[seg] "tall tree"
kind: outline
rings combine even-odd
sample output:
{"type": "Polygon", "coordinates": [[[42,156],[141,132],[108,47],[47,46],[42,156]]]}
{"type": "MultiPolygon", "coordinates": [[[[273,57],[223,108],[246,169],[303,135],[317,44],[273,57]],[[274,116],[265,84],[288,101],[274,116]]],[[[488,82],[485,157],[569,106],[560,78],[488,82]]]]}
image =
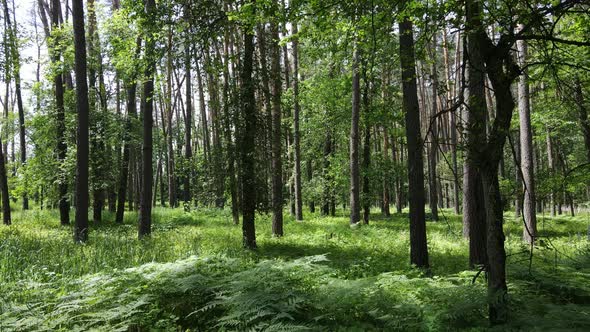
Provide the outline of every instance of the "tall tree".
{"type": "Polygon", "coordinates": [[[75,59],[76,89],[76,107],[78,115],[76,166],[76,209],[74,231],[74,240],[77,242],[87,242],[88,236],[89,178],[89,105],[88,94],[87,71],[86,40],[84,22],[84,9],[82,0],[72,0],[72,17],[74,33],[75,59]]]}
{"type": "MultiPolygon", "coordinates": [[[[523,40],[518,40],[517,44],[519,64],[523,69],[522,74],[518,82],[518,103],[520,130],[520,141],[521,163],[520,168],[522,173],[524,188],[523,214],[524,220],[523,239],[529,243],[533,243],[537,234],[536,211],[535,206],[536,202],[534,172],[534,163],[531,122],[530,97],[528,81],[528,71],[524,66],[527,60],[527,55],[528,51],[527,42],[523,40]]],[[[521,30],[523,25],[519,25],[521,30]]]]}
{"type": "MultiPolygon", "coordinates": [[[[63,165],[67,154],[67,145],[65,135],[66,130],[65,121],[64,96],[64,73],[58,71],[54,73],[53,80],[55,97],[56,117],[57,156],[59,165],[63,165]]],[[[62,56],[59,45],[60,13],[60,7],[61,5],[59,0],[52,0],[51,7],[51,35],[53,43],[50,46],[50,51],[51,61],[54,68],[58,68],[62,56]]],[[[68,225],[70,222],[69,211],[70,213],[70,203],[68,197],[68,182],[64,174],[58,174],[58,186],[60,221],[61,225],[68,225]]],[[[39,11],[42,13],[41,18],[45,17],[45,6],[44,1],[39,0],[39,11]]],[[[47,20],[43,18],[44,25],[47,20]]],[[[46,34],[49,38],[47,27],[46,34]]]]}
{"type": "Polygon", "coordinates": [[[360,134],[359,132],[361,92],[360,91],[360,75],[359,68],[360,58],[358,41],[355,41],[352,63],[352,107],[351,126],[349,139],[350,167],[350,224],[357,224],[360,220],[360,210],[361,206],[360,197],[360,167],[359,156],[360,134]]]}
{"type": "MultiPolygon", "coordinates": [[[[17,24],[16,19],[11,25],[9,10],[7,0],[2,0],[6,22],[6,29],[5,33],[8,40],[10,53],[6,55],[8,61],[6,63],[10,63],[9,68],[13,68],[10,77],[14,79],[15,86],[16,102],[18,110],[19,132],[20,154],[20,161],[23,168],[26,162],[25,122],[24,121],[24,110],[22,96],[20,69],[20,54],[17,35],[17,24]]],[[[25,185],[25,190],[23,193],[23,210],[27,210],[29,207],[26,182],[25,185]]]]}
{"type": "Polygon", "coordinates": [[[282,130],[281,119],[281,91],[282,85],[280,71],[280,55],[278,25],[276,22],[271,22],[270,27],[271,39],[270,48],[272,80],[272,213],[272,232],[274,236],[283,236],[283,195],[282,162],[281,147],[282,143],[281,134],[282,130]]]}
{"type": "MultiPolygon", "coordinates": [[[[429,268],[424,205],[425,204],[423,160],[422,153],[422,141],[420,131],[420,113],[417,92],[413,23],[406,13],[399,23],[399,47],[402,76],[402,89],[403,93],[402,106],[405,115],[407,146],[408,153],[407,160],[409,183],[410,234],[410,262],[420,268],[429,268]]],[[[404,10],[408,3],[408,0],[403,0],[400,7],[404,10]]]]}
{"type": "Polygon", "coordinates": [[[438,190],[437,165],[438,143],[438,120],[437,115],[438,111],[438,86],[437,49],[437,37],[435,32],[433,39],[431,49],[431,73],[432,89],[432,103],[430,111],[430,141],[428,155],[429,183],[429,203],[432,216],[432,220],[438,221],[438,190]]]}
{"type": "Polygon", "coordinates": [[[152,163],[153,145],[153,134],[152,130],[153,126],[154,92],[154,75],[156,68],[155,34],[153,24],[157,21],[156,5],[155,0],[144,0],[146,20],[147,35],[145,38],[145,67],[142,100],[143,130],[142,156],[141,171],[141,183],[142,187],[140,199],[140,206],[138,230],[138,236],[140,239],[151,234],[151,217],[152,206],[151,202],[152,194],[153,167],[152,163]]]}
{"type": "MultiPolygon", "coordinates": [[[[243,60],[241,68],[240,79],[241,86],[240,91],[240,99],[242,107],[243,117],[243,129],[240,131],[242,136],[240,150],[241,163],[242,197],[242,204],[243,220],[242,224],[243,238],[243,247],[250,249],[256,249],[255,218],[255,213],[257,201],[256,194],[256,176],[255,172],[256,162],[255,158],[256,116],[255,82],[252,76],[254,64],[254,35],[251,26],[245,25],[243,29],[244,46],[243,51],[243,60]]],[[[248,4],[255,5],[255,0],[249,0],[248,4]]]]}
{"type": "Polygon", "coordinates": [[[299,90],[299,52],[298,23],[293,21],[292,26],[292,31],[294,36],[292,44],[293,51],[293,93],[294,103],[293,122],[294,166],[295,206],[295,219],[300,221],[303,220],[302,203],[301,173],[301,169],[300,124],[300,113],[299,90]]]}

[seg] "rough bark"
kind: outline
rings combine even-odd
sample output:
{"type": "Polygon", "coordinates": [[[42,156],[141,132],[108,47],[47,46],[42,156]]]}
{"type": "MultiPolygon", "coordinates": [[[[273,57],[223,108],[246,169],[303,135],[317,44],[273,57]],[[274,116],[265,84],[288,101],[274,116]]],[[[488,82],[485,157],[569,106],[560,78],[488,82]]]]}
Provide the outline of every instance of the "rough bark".
{"type": "MultiPolygon", "coordinates": [[[[405,114],[406,132],[408,155],[409,200],[410,216],[410,263],[421,268],[429,267],[424,204],[425,206],[423,160],[422,153],[422,141],[420,131],[420,118],[416,79],[415,56],[413,33],[413,24],[409,17],[404,16],[399,23],[400,38],[400,58],[402,74],[402,88],[403,94],[402,107],[405,114]]],[[[408,0],[403,0],[402,5],[406,5],[408,0]]]]}
{"type": "Polygon", "coordinates": [[[74,231],[74,240],[77,242],[87,242],[88,236],[89,179],[89,105],[88,96],[87,73],[86,38],[85,33],[83,4],[83,0],[72,0],[72,16],[74,35],[75,57],[76,91],[76,107],[78,115],[76,166],[76,207],[74,231]]]}
{"type": "MultiPolygon", "coordinates": [[[[155,54],[155,36],[152,29],[148,29],[148,35],[145,39],[145,52],[146,66],[144,74],[144,78],[142,99],[143,111],[142,109],[143,123],[143,136],[142,151],[141,174],[140,209],[138,227],[138,236],[140,239],[151,234],[151,226],[152,218],[151,214],[152,208],[151,204],[153,168],[152,164],[153,142],[153,135],[152,131],[153,123],[153,113],[154,85],[153,76],[155,72],[156,63],[155,54]]],[[[144,4],[147,17],[153,20],[156,13],[156,5],[155,0],[145,0],[144,4]]]]}
{"type": "Polygon", "coordinates": [[[467,99],[468,107],[464,114],[466,118],[466,143],[467,149],[465,154],[463,190],[463,235],[469,238],[469,260],[470,266],[487,265],[486,232],[486,223],[485,202],[481,172],[478,168],[478,158],[480,154],[481,143],[486,141],[487,111],[487,105],[485,97],[485,77],[484,60],[478,49],[478,45],[472,36],[468,34],[466,43],[468,58],[468,95],[467,99]]]}
{"type": "MultiPolygon", "coordinates": [[[[253,56],[254,50],[253,34],[248,27],[244,27],[244,48],[243,52],[244,56],[240,72],[241,86],[240,97],[243,115],[243,120],[242,139],[240,148],[242,191],[242,205],[243,219],[242,223],[243,239],[243,247],[250,249],[256,249],[255,219],[256,201],[256,178],[255,169],[256,165],[255,154],[256,120],[256,114],[255,83],[252,76],[254,64],[253,56]]],[[[256,3],[253,0],[249,3],[256,3]]]]}

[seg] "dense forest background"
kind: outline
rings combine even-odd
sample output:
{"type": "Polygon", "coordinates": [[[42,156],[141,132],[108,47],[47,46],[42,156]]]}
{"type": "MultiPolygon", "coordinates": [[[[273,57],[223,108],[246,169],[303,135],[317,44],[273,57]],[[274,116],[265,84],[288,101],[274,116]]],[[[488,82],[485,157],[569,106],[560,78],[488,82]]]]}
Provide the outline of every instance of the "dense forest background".
{"type": "Polygon", "coordinates": [[[590,278],[590,119],[590,4],[581,0],[543,1],[465,1],[157,0],[1,0],[0,95],[0,188],[3,224],[0,240],[0,330],[251,330],[440,330],[500,328],[552,330],[590,328],[590,278]]]}

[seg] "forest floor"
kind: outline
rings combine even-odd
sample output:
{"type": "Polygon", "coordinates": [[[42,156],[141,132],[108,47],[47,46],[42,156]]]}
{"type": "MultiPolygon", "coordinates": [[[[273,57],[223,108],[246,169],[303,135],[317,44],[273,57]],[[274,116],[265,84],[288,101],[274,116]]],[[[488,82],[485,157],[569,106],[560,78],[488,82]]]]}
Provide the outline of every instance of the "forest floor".
{"type": "MultiPolygon", "coordinates": [[[[70,228],[60,226],[57,211],[35,210],[15,213],[12,227],[0,226],[0,331],[85,331],[93,329],[101,331],[248,330],[280,330],[355,331],[380,330],[425,331],[434,330],[488,330],[485,277],[468,268],[468,242],[462,238],[460,218],[446,210],[439,222],[427,222],[431,270],[426,272],[409,267],[409,239],[407,214],[393,215],[388,219],[374,213],[370,224],[350,228],[347,216],[327,217],[306,213],[304,222],[296,222],[286,214],[285,237],[276,239],[271,236],[269,216],[257,215],[257,251],[245,251],[241,245],[241,226],[232,225],[229,211],[205,210],[185,212],[181,209],[156,208],[154,212],[153,236],[142,241],[136,239],[135,213],[128,213],[124,225],[114,225],[110,214],[105,215],[106,222],[92,229],[86,245],[74,245],[70,228]]],[[[590,215],[551,218],[539,215],[540,241],[534,249],[531,263],[529,248],[521,242],[522,224],[507,212],[505,226],[511,313],[509,325],[497,330],[590,330],[590,242],[587,237],[590,215]]]]}

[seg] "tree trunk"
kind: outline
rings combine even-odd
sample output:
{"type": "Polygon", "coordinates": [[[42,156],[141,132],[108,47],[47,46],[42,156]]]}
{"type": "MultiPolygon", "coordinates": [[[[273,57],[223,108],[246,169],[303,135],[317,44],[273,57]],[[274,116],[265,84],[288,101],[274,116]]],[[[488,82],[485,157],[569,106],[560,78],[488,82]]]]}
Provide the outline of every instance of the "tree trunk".
{"type": "Polygon", "coordinates": [[[485,201],[482,174],[478,167],[478,158],[481,153],[482,143],[486,141],[487,112],[488,108],[485,97],[485,77],[484,60],[481,54],[477,49],[478,45],[473,36],[468,34],[466,43],[468,58],[468,106],[465,113],[467,134],[466,141],[467,150],[464,166],[463,197],[463,235],[469,237],[469,266],[486,265],[488,261],[486,243],[486,218],[485,201]]]}
{"type": "Polygon", "coordinates": [[[166,95],[166,116],[167,134],[166,138],[168,157],[168,187],[169,203],[172,208],[177,207],[176,196],[176,186],[175,163],[175,157],[172,132],[173,111],[172,102],[172,89],[173,89],[171,77],[172,77],[172,31],[170,27],[168,38],[168,48],[166,77],[166,95]]]}
{"type": "MultiPolygon", "coordinates": [[[[6,21],[6,30],[5,32],[8,36],[10,48],[10,54],[4,55],[11,58],[10,59],[12,70],[11,76],[14,78],[16,99],[18,111],[19,132],[20,152],[20,159],[21,167],[25,167],[26,161],[25,123],[24,122],[24,110],[21,91],[20,62],[20,54],[17,41],[17,22],[15,21],[11,24],[9,11],[7,3],[7,0],[2,0],[5,14],[4,17],[6,21]]],[[[28,189],[25,182],[25,190],[23,194],[23,210],[27,210],[29,208],[27,190],[28,189]]]]}
{"type": "Polygon", "coordinates": [[[232,141],[231,122],[235,122],[230,111],[231,102],[230,97],[230,82],[229,63],[230,59],[229,40],[230,39],[227,30],[224,34],[224,63],[223,72],[224,84],[223,88],[224,106],[224,130],[226,142],[227,156],[227,167],[229,178],[231,201],[232,218],[235,225],[239,225],[239,209],[237,181],[235,173],[235,147],[232,141]]]}
{"type": "Polygon", "coordinates": [[[329,130],[326,134],[323,150],[323,166],[324,188],[322,210],[322,216],[326,216],[330,214],[330,205],[333,200],[332,193],[332,178],[330,174],[330,159],[332,152],[332,136],[329,130]]]}
{"type": "MultiPolygon", "coordinates": [[[[546,146],[547,156],[549,171],[550,176],[553,177],[555,172],[555,164],[553,151],[551,135],[551,131],[549,127],[546,127],[546,146]]],[[[555,191],[551,185],[550,198],[550,213],[553,218],[556,214],[555,191]]]]}
{"type": "MultiPolygon", "coordinates": [[[[383,174],[382,185],[383,183],[382,206],[382,212],[383,216],[388,217],[390,216],[390,182],[391,178],[389,173],[390,167],[386,165],[386,171],[383,174]]],[[[389,160],[388,156],[389,152],[389,134],[386,126],[383,126],[383,160],[389,160]]],[[[386,162],[387,165],[391,165],[391,163],[386,162]]]]}
{"type": "Polygon", "coordinates": [[[354,49],[352,68],[352,108],[351,127],[349,141],[350,165],[350,224],[357,224],[360,220],[360,179],[359,156],[360,135],[359,131],[360,113],[360,80],[359,65],[360,59],[358,42],[356,43],[354,49]]]}
{"type": "MultiPolygon", "coordinates": [[[[5,157],[2,147],[2,142],[0,138],[0,187],[2,199],[2,205],[3,223],[6,225],[11,225],[10,196],[9,198],[8,183],[7,174],[6,170],[5,157]]],[[[4,102],[8,103],[8,99],[4,102]]]]}
{"type": "MultiPolygon", "coordinates": [[[[138,228],[138,236],[140,239],[151,234],[151,216],[152,204],[151,206],[153,168],[152,164],[153,142],[153,135],[152,131],[153,123],[153,113],[154,85],[153,76],[155,72],[156,62],[155,55],[155,36],[152,29],[148,27],[145,49],[145,54],[146,64],[144,75],[143,91],[142,98],[144,107],[142,111],[143,119],[143,138],[142,151],[141,184],[140,208],[138,228]]],[[[145,8],[148,18],[148,22],[155,19],[156,11],[156,5],[155,0],[144,0],[145,8]]]]}
{"type": "MultiPolygon", "coordinates": [[[[307,180],[310,184],[313,179],[313,170],[312,161],[313,160],[309,159],[306,162],[306,164],[307,180]]],[[[313,198],[311,199],[310,199],[308,203],[309,207],[310,213],[315,213],[315,202],[313,198]]]]}
{"type": "MultiPolygon", "coordinates": [[[[65,136],[66,129],[65,124],[64,97],[64,82],[62,73],[56,73],[53,78],[55,96],[56,120],[57,156],[59,165],[63,165],[67,154],[67,146],[65,136]]],[[[69,217],[70,205],[68,197],[68,182],[65,178],[65,174],[58,174],[58,187],[60,219],[61,225],[68,225],[70,221],[69,217]]],[[[59,29],[60,25],[59,20],[59,12],[60,0],[52,0],[51,21],[53,29],[59,29]]],[[[61,59],[61,55],[58,47],[51,47],[50,52],[52,65],[57,66],[61,59]]],[[[45,13],[44,7],[39,0],[40,12],[45,13]]],[[[49,28],[45,27],[46,34],[48,34],[49,28]]],[[[43,20],[45,26],[47,19],[43,20]]]]}
{"type": "MultiPolygon", "coordinates": [[[[255,220],[256,200],[256,176],[255,172],[256,164],[255,155],[256,119],[257,115],[255,93],[255,84],[252,75],[254,65],[253,61],[254,51],[254,37],[249,27],[244,27],[244,58],[241,68],[240,79],[241,87],[240,96],[243,115],[243,121],[244,127],[241,132],[242,136],[242,140],[240,150],[241,156],[242,202],[243,220],[242,224],[243,236],[243,244],[245,248],[252,249],[256,248],[255,220]]],[[[252,0],[248,2],[252,4],[256,1],[252,0]]]]}
{"type": "Polygon", "coordinates": [[[576,76],[574,86],[574,97],[575,101],[578,111],[578,115],[581,128],[584,139],[585,149],[586,150],[587,162],[590,162],[590,122],[588,119],[588,114],[584,99],[581,82],[578,76],[576,76]]]}
{"type": "MultiPolygon", "coordinates": [[[[402,74],[402,86],[403,94],[402,107],[405,114],[407,145],[408,143],[408,166],[410,217],[410,262],[420,268],[429,268],[424,205],[424,181],[422,149],[422,141],[420,131],[420,118],[416,80],[415,57],[412,20],[406,16],[399,22],[400,40],[400,58],[402,74]]],[[[402,0],[402,9],[407,4],[408,0],[402,0]]]]}
{"type": "Polygon", "coordinates": [[[283,201],[282,162],[281,147],[282,143],[281,134],[282,129],[281,122],[281,87],[282,89],[280,70],[280,50],[278,44],[279,39],[278,26],[274,21],[270,26],[271,32],[270,54],[271,58],[271,71],[274,78],[272,81],[272,193],[273,191],[272,200],[272,231],[273,235],[278,237],[283,236],[283,201]]]}
{"type": "MultiPolygon", "coordinates": [[[[537,235],[536,208],[536,198],[535,193],[533,148],[529,98],[530,98],[528,82],[528,72],[525,67],[518,83],[518,104],[520,128],[521,163],[520,167],[523,175],[524,192],[523,211],[524,220],[523,239],[529,244],[534,242],[537,235]]],[[[521,67],[524,66],[527,60],[527,45],[525,41],[518,41],[517,44],[519,56],[519,63],[521,67]]],[[[521,24],[518,28],[522,28],[521,24]]]]}
{"type": "Polygon", "coordinates": [[[293,22],[292,26],[294,38],[293,41],[293,86],[294,110],[293,116],[294,156],[294,180],[295,202],[295,219],[299,221],[303,220],[302,203],[301,172],[301,162],[300,139],[300,125],[299,121],[300,115],[299,92],[299,80],[298,37],[298,29],[297,22],[293,22]]]}
{"type": "Polygon", "coordinates": [[[432,57],[431,73],[432,87],[432,102],[429,119],[430,121],[430,141],[428,155],[429,181],[429,203],[433,221],[438,221],[438,187],[437,170],[438,128],[437,124],[438,120],[436,117],[438,112],[438,104],[437,100],[438,94],[438,77],[436,61],[436,51],[437,43],[436,32],[433,36],[432,57]]]}
{"type": "Polygon", "coordinates": [[[76,106],[78,118],[76,178],[76,207],[74,233],[74,240],[77,242],[86,242],[88,238],[89,175],[89,105],[88,96],[87,73],[86,40],[84,22],[83,0],[72,0],[72,15],[74,35],[75,57],[76,91],[76,106]]]}
{"type": "Polygon", "coordinates": [[[127,186],[127,182],[129,173],[129,169],[131,148],[131,138],[132,124],[131,126],[132,119],[136,117],[136,89],[137,83],[135,81],[126,83],[127,99],[127,116],[124,140],[123,155],[120,174],[118,194],[118,201],[115,221],[122,224],[124,215],[127,186]]]}
{"type": "MultiPolygon", "coordinates": [[[[187,34],[187,40],[185,44],[185,59],[186,81],[186,102],[185,133],[185,161],[187,165],[192,165],[191,161],[192,159],[192,149],[191,145],[192,135],[192,101],[191,62],[190,43],[187,34]]],[[[186,206],[190,207],[191,201],[191,187],[190,189],[192,168],[193,167],[189,166],[189,169],[186,169],[183,176],[183,199],[186,206]]]]}

